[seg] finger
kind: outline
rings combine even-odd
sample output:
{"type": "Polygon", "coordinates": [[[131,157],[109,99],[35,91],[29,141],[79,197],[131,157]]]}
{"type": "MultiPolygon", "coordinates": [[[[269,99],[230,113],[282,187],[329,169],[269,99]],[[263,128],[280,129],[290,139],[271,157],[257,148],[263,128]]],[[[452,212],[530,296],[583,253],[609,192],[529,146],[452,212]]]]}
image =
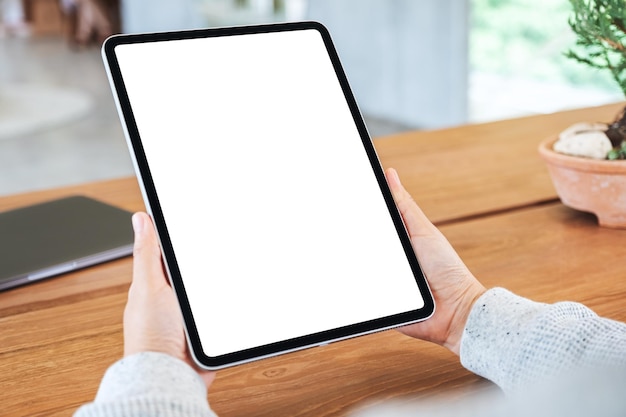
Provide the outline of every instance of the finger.
{"type": "Polygon", "coordinates": [[[401,183],[400,179],[395,169],[390,168],[385,171],[386,178],[396,204],[403,218],[408,231],[411,238],[417,237],[421,235],[433,233],[435,229],[433,225],[415,202],[411,196],[401,183]]]}
{"type": "Polygon", "coordinates": [[[132,222],[135,235],[133,253],[133,284],[141,286],[146,286],[157,287],[166,282],[163,270],[160,250],[154,228],[150,219],[146,213],[138,212],[133,215],[132,222]]]}

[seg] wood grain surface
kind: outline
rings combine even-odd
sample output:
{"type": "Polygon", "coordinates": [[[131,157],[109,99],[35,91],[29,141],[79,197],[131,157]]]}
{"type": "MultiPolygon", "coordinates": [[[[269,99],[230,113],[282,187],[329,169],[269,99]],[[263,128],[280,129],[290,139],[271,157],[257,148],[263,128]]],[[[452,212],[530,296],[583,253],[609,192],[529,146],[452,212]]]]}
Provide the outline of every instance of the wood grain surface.
{"type": "Polygon", "coordinates": [[[409,132],[375,140],[375,145],[383,166],[396,168],[404,184],[433,223],[441,223],[522,207],[534,203],[557,201],[557,196],[544,163],[539,157],[538,150],[539,143],[545,138],[556,135],[571,124],[582,121],[612,121],[624,104],[618,103],[599,107],[465,126],[435,131],[409,132]]]}
{"type": "MultiPolygon", "coordinates": [[[[577,120],[607,120],[618,107],[606,107],[430,132],[412,132],[375,141],[383,165],[397,167],[406,186],[441,229],[477,277],[488,287],[501,286],[541,302],[580,301],[602,315],[618,320],[626,320],[623,302],[626,295],[624,268],[618,260],[626,257],[626,231],[599,228],[594,216],[569,209],[558,202],[535,148],[541,137],[577,120]]],[[[0,293],[0,416],[70,416],[78,406],[93,399],[100,380],[107,367],[122,356],[122,318],[133,260],[129,257],[0,293]]],[[[461,396],[492,385],[462,368],[456,357],[441,347],[406,337],[393,330],[221,370],[208,395],[212,406],[220,416],[344,416],[363,404],[408,396],[417,397],[446,392],[461,396]]],[[[144,209],[135,178],[129,178],[0,198],[0,211],[71,194],[88,195],[133,211],[144,209]]]]}

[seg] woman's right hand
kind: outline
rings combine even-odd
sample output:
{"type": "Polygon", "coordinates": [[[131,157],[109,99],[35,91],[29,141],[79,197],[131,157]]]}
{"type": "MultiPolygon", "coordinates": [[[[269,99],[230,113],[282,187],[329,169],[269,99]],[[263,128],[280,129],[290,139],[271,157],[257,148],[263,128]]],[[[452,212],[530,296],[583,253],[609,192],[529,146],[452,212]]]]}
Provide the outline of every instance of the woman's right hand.
{"type": "Polygon", "coordinates": [[[443,235],[427,218],[401,183],[397,173],[394,169],[386,169],[386,177],[395,201],[404,220],[415,252],[435,299],[436,310],[432,317],[424,321],[403,327],[398,330],[406,335],[440,344],[458,355],[461,337],[471,309],[474,303],[487,289],[475,278],[443,235]]]}

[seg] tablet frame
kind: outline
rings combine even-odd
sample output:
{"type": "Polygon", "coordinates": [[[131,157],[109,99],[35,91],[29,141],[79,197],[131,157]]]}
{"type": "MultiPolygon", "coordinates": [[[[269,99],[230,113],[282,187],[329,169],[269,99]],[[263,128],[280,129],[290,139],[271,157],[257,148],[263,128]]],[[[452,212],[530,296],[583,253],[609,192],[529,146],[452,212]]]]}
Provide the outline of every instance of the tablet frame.
{"type": "Polygon", "coordinates": [[[386,181],[385,175],[337,54],[328,30],[319,22],[295,22],[274,24],[217,28],[173,32],[115,35],[107,39],[102,46],[102,55],[138,180],[148,212],[152,216],[160,242],[163,259],[170,282],[177,296],[184,320],[186,335],[192,356],[200,367],[214,370],[260,359],[406,325],[427,319],[434,313],[435,304],[426,280],[412,247],[410,239],[386,181]],[[215,357],[209,357],[204,353],[185,289],[156,191],[115,52],[117,46],[126,44],[265,33],[314,29],[318,31],[321,36],[373,170],[424,302],[423,308],[324,331],[215,357]]]}

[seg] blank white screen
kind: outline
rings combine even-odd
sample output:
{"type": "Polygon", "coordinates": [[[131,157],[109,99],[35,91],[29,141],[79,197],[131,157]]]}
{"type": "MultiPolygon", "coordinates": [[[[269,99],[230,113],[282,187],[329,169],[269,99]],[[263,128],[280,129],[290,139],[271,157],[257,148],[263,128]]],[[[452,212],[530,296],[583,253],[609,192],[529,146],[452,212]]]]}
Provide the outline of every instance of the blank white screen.
{"type": "Polygon", "coordinates": [[[424,304],[320,34],[314,30],[295,31],[124,45],[116,46],[118,61],[205,354],[215,356],[420,308],[424,304]]]}

